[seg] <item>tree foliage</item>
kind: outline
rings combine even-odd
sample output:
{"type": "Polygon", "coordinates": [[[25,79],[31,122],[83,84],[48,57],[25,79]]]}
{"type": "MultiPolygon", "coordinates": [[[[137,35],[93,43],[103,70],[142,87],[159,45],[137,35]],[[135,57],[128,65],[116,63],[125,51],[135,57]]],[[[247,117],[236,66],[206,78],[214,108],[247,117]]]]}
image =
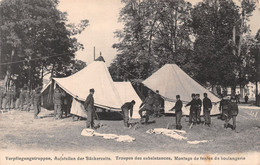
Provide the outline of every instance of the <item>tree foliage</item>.
{"type": "Polygon", "coordinates": [[[145,0],[141,1],[131,0],[123,0],[125,7],[121,10],[119,20],[124,23],[124,29],[115,33],[120,40],[120,42],[112,46],[118,50],[117,56],[111,65],[110,70],[115,80],[130,79],[136,78],[141,79],[145,79],[164,64],[169,63],[175,63],[183,69],[191,76],[203,84],[218,85],[225,87],[230,86],[234,87],[239,84],[244,84],[248,82],[252,76],[249,75],[253,68],[251,67],[254,62],[252,52],[256,41],[249,36],[250,30],[247,23],[255,8],[255,1],[249,0],[244,0],[240,1],[241,5],[236,4],[231,0],[203,0],[193,7],[187,2],[183,0],[145,0]]]}
{"type": "Polygon", "coordinates": [[[190,38],[191,30],[189,26],[190,16],[191,4],[181,0],[159,0],[161,1],[153,0],[145,0],[140,2],[135,0],[129,1],[122,1],[126,5],[121,11],[119,20],[125,24],[124,29],[115,33],[117,37],[121,39],[121,42],[113,45],[119,52],[113,64],[111,64],[110,70],[115,76],[112,78],[117,79],[121,78],[126,79],[138,78],[142,79],[148,77],[155,70],[156,70],[166,63],[172,63],[174,62],[180,65],[185,64],[189,54],[190,54],[191,42],[190,38]]]}
{"type": "Polygon", "coordinates": [[[74,60],[74,53],[78,50],[83,48],[83,45],[77,42],[77,39],[73,35],[77,34],[84,30],[88,24],[88,20],[83,20],[79,25],[67,24],[67,14],[57,10],[58,0],[2,0],[0,3],[1,19],[0,23],[1,37],[1,63],[12,63],[10,64],[1,65],[1,73],[10,72],[11,77],[16,78],[15,82],[18,87],[20,87],[28,83],[29,86],[36,86],[40,84],[43,73],[46,72],[51,71],[53,76],[63,76],[67,74],[66,70],[74,60]],[[14,63],[17,61],[22,61],[19,63],[14,63]]]}

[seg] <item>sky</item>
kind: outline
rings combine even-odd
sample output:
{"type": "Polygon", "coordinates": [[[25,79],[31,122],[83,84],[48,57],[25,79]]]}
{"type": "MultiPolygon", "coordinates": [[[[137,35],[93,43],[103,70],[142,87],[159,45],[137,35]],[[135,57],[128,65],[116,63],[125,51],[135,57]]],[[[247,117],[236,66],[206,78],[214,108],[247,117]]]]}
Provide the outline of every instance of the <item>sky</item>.
{"type": "MultiPolygon", "coordinates": [[[[96,58],[102,51],[102,55],[106,61],[108,67],[115,57],[117,53],[116,49],[112,49],[112,45],[120,41],[114,37],[114,32],[123,28],[123,24],[118,21],[120,9],[124,7],[120,0],[60,0],[58,8],[60,10],[68,13],[68,21],[71,23],[78,23],[82,20],[85,19],[89,20],[89,25],[80,35],[76,36],[79,42],[84,45],[84,50],[76,52],[76,58],[82,60],[88,64],[92,62],[94,58],[94,48],[95,46],[96,58]]],[[[250,20],[251,34],[255,35],[258,29],[260,29],[260,9],[257,8],[254,12],[250,20]]],[[[202,0],[188,0],[194,5],[202,0]]],[[[260,8],[260,0],[258,5],[260,8]]]]}

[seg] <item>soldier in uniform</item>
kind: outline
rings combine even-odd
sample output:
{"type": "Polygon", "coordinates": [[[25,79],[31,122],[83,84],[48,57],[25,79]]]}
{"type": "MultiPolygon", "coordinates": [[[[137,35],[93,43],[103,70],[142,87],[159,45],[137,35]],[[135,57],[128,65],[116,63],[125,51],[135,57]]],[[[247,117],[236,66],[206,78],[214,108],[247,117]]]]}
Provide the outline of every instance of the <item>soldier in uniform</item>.
{"type": "Polygon", "coordinates": [[[156,117],[160,117],[161,115],[161,111],[160,113],[161,109],[161,101],[162,99],[160,95],[158,90],[156,90],[156,93],[154,99],[155,97],[154,107],[155,105],[154,116],[156,117]]]}
{"type": "Polygon", "coordinates": [[[212,108],[212,104],[211,100],[207,97],[207,93],[204,93],[203,106],[203,111],[205,124],[209,126],[210,128],[211,121],[210,112],[212,108]]]}
{"type": "Polygon", "coordinates": [[[229,126],[230,125],[230,126],[232,130],[236,130],[236,117],[238,114],[238,104],[237,106],[236,101],[234,97],[231,97],[231,99],[228,105],[228,110],[227,117],[225,121],[224,128],[228,128],[229,126]],[[229,121],[232,117],[233,125],[231,125],[229,123],[229,121]]]}
{"type": "Polygon", "coordinates": [[[41,88],[36,88],[34,93],[33,94],[32,98],[34,110],[34,119],[38,119],[38,114],[40,113],[41,109],[40,110],[41,100],[41,95],[42,97],[40,90],[41,92],[41,88]]]}
{"type": "Polygon", "coordinates": [[[133,106],[135,105],[135,101],[133,100],[130,102],[126,102],[121,108],[123,116],[124,124],[125,127],[128,127],[129,125],[128,120],[129,122],[129,110],[130,112],[130,119],[132,119],[133,111],[133,106]]]}
{"type": "Polygon", "coordinates": [[[4,93],[2,88],[0,86],[0,111],[2,108],[2,102],[4,97],[4,93]]]}
{"type": "Polygon", "coordinates": [[[9,112],[11,108],[11,104],[12,94],[9,88],[8,90],[5,94],[5,99],[4,110],[6,111],[8,105],[8,110],[9,112]]]}
{"type": "Polygon", "coordinates": [[[19,105],[21,106],[19,106],[21,111],[23,111],[24,102],[25,100],[25,96],[26,88],[25,88],[21,89],[21,91],[19,97],[19,105]]]}
{"type": "Polygon", "coordinates": [[[177,103],[176,101],[175,106],[169,111],[173,111],[173,109],[175,109],[176,123],[176,129],[181,130],[182,128],[181,124],[182,110],[183,104],[181,100],[180,99],[180,95],[176,95],[176,97],[177,103]]]}
{"type": "Polygon", "coordinates": [[[201,117],[200,116],[201,112],[202,102],[200,98],[200,94],[196,94],[197,108],[196,106],[197,111],[196,109],[197,124],[200,124],[201,122],[201,117]]]}
{"type": "Polygon", "coordinates": [[[90,92],[90,93],[87,97],[84,103],[85,110],[87,111],[87,120],[86,127],[89,128],[95,129],[94,124],[94,112],[95,114],[94,109],[95,111],[94,106],[94,100],[93,96],[95,91],[93,88],[89,90],[90,92]]]}
{"type": "Polygon", "coordinates": [[[67,117],[69,113],[70,103],[70,96],[69,95],[65,93],[65,96],[63,100],[63,108],[62,109],[65,115],[65,117],[67,117]]]}
{"type": "Polygon", "coordinates": [[[220,102],[219,110],[221,111],[221,115],[220,119],[225,120],[227,118],[228,114],[227,115],[228,111],[229,98],[226,96],[225,98],[224,96],[220,102]]]}
{"type": "Polygon", "coordinates": [[[194,93],[190,96],[192,96],[192,100],[187,104],[186,105],[185,107],[190,106],[189,122],[189,124],[193,124],[192,123],[195,125],[197,121],[197,114],[196,116],[197,112],[196,114],[197,106],[197,102],[195,98],[195,94],[194,93]]]}
{"type": "Polygon", "coordinates": [[[11,94],[11,109],[15,109],[16,93],[15,91],[12,87],[11,94]]]}
{"type": "Polygon", "coordinates": [[[62,102],[63,98],[65,95],[65,93],[61,91],[62,90],[58,87],[56,88],[55,88],[53,96],[54,110],[54,119],[58,119],[57,120],[61,119],[62,115],[62,102]]]}
{"type": "Polygon", "coordinates": [[[29,89],[25,92],[25,102],[26,106],[25,109],[26,111],[30,111],[31,101],[31,97],[29,89]]]}
{"type": "Polygon", "coordinates": [[[143,119],[143,114],[142,116],[143,111],[146,111],[145,120],[145,124],[148,124],[149,117],[153,112],[154,98],[152,93],[150,91],[149,95],[145,100],[140,106],[141,109],[139,110],[139,114],[141,118],[141,122],[140,120],[141,123],[143,119]]]}
{"type": "Polygon", "coordinates": [[[248,99],[249,99],[247,94],[246,93],[245,100],[246,105],[248,103],[248,99]]]}

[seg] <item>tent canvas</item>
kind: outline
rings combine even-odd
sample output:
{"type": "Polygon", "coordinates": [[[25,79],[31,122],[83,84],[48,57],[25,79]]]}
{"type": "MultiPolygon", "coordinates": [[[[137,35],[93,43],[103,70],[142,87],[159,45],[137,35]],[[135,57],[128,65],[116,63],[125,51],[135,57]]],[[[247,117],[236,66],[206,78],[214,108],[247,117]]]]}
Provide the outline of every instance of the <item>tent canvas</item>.
{"type": "Polygon", "coordinates": [[[127,102],[132,102],[130,101],[135,100],[136,103],[135,104],[133,108],[133,116],[131,117],[136,118],[140,118],[138,111],[139,111],[139,107],[142,103],[142,101],[139,96],[138,96],[131,83],[129,82],[114,82],[116,88],[118,92],[122,102],[124,103],[127,102]]]}
{"type": "MultiPolygon", "coordinates": [[[[220,99],[213,94],[189,76],[180,68],[175,64],[166,64],[161,68],[145,80],[144,79],[143,84],[149,88],[154,91],[159,90],[161,96],[164,98],[165,102],[165,113],[174,113],[174,111],[168,111],[175,105],[176,99],[176,95],[180,95],[181,99],[182,100],[184,105],[191,101],[191,94],[193,93],[200,94],[202,100],[203,98],[203,94],[206,93],[208,94],[208,98],[210,98],[213,104],[211,115],[215,115],[220,113],[218,109],[220,99]]],[[[189,107],[185,108],[183,105],[183,114],[188,116],[189,112],[189,107]]]]}
{"type": "MultiPolygon", "coordinates": [[[[50,85],[54,83],[54,85],[52,86],[58,85],[69,94],[74,98],[78,95],[78,100],[82,101],[86,101],[85,100],[89,93],[89,89],[94,88],[95,90],[94,96],[95,106],[112,110],[120,110],[122,103],[120,99],[120,97],[116,89],[113,81],[107,67],[105,63],[101,61],[94,61],[86,67],[78,72],[68,77],[62,78],[53,78],[53,82],[51,83],[41,91],[43,93],[48,89],[50,85]]],[[[73,114],[73,111],[70,112],[73,114]]],[[[74,107],[78,107],[80,106],[76,106],[74,107]]]]}

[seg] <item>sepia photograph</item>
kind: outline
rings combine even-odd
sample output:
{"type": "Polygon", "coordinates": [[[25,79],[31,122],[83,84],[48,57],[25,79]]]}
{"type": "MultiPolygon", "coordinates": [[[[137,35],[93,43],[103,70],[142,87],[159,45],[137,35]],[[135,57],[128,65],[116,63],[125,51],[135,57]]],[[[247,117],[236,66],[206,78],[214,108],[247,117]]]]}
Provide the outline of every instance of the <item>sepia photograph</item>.
{"type": "Polygon", "coordinates": [[[145,164],[230,165],[260,165],[260,0],[0,0],[0,165],[57,165],[55,164],[71,165],[145,164]]]}

